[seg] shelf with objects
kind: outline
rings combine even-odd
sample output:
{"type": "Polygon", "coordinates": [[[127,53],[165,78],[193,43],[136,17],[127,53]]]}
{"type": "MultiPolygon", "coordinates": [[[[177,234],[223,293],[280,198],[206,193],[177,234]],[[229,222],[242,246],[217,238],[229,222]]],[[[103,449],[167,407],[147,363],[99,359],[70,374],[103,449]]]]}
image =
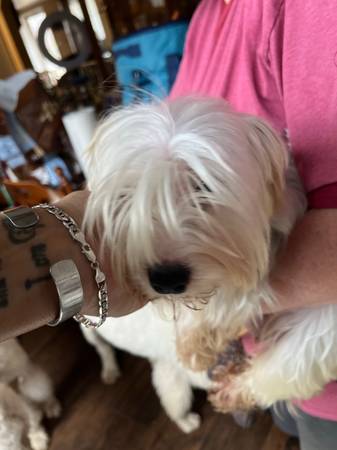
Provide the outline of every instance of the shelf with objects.
{"type": "Polygon", "coordinates": [[[1,190],[2,196],[0,200],[1,208],[21,204],[26,204],[32,206],[37,203],[54,201],[76,188],[84,181],[75,159],[71,155],[71,150],[66,151],[66,139],[62,143],[61,121],[53,105],[33,71],[23,71],[5,80],[0,80],[0,132],[1,190]]]}
{"type": "Polygon", "coordinates": [[[15,117],[44,153],[43,160],[48,167],[53,164],[51,154],[56,154],[64,160],[68,169],[59,167],[57,172],[62,173],[63,187],[70,171],[72,185],[80,188],[85,179],[82,154],[92,136],[99,116],[106,107],[114,103],[105,89],[104,80],[114,78],[114,71],[110,52],[106,51],[102,38],[107,38],[100,28],[101,35],[97,38],[97,13],[96,22],[91,20],[94,1],[70,0],[48,0],[36,2],[35,0],[13,0],[14,9],[9,10],[4,3],[0,4],[6,18],[14,16],[12,29],[22,42],[31,65],[36,75],[34,82],[30,83],[20,95],[20,105],[15,117]],[[42,91],[49,101],[42,101],[40,95],[42,91]],[[35,97],[35,101],[29,100],[35,97]]]}
{"type": "Polygon", "coordinates": [[[15,109],[8,111],[1,105],[9,132],[25,161],[25,165],[16,166],[15,171],[19,181],[27,181],[27,177],[35,177],[43,185],[66,193],[82,186],[85,181],[85,162],[84,153],[94,133],[97,122],[111,107],[136,101],[146,101],[167,95],[174,81],[182,55],[188,22],[198,1],[130,0],[49,0],[37,2],[33,0],[14,0],[1,3],[1,12],[10,25],[11,37],[22,62],[20,67],[21,75],[17,74],[1,82],[9,85],[19,78],[28,80],[20,88],[15,109]],[[31,64],[33,71],[22,71],[22,67],[29,68],[31,64]]]}

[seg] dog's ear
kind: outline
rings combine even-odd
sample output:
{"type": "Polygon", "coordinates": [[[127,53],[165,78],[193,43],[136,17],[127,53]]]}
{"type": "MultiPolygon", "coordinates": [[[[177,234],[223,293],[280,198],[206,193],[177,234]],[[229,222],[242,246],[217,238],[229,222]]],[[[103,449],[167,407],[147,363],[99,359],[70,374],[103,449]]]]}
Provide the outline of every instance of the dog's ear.
{"type": "Polygon", "coordinates": [[[251,116],[244,116],[249,128],[248,133],[248,138],[256,159],[261,170],[261,173],[270,194],[271,204],[271,215],[274,215],[283,206],[285,191],[286,172],[289,164],[289,155],[285,144],[282,139],[274,129],[261,119],[251,116]]]}

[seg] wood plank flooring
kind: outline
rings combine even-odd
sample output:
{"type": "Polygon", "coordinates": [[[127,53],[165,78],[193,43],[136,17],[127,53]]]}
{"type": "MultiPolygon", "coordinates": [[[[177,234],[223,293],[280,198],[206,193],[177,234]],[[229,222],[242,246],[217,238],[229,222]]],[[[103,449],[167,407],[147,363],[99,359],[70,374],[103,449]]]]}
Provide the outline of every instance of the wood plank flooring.
{"type": "Polygon", "coordinates": [[[253,426],[248,429],[243,429],[236,425],[231,417],[215,413],[206,401],[205,393],[200,391],[196,392],[194,410],[200,413],[203,420],[200,429],[188,435],[184,435],[166,416],[152,387],[150,379],[150,366],[147,361],[122,353],[118,354],[122,375],[113,386],[106,386],[101,383],[99,361],[95,352],[84,340],[75,324],[68,324],[58,329],[45,328],[29,334],[21,338],[21,342],[31,355],[32,359],[46,369],[55,383],[57,394],[63,406],[63,412],[60,419],[46,422],[47,428],[52,436],[50,450],[234,450],[298,450],[298,447],[287,447],[287,436],[275,428],[268,413],[260,414],[253,426]]]}

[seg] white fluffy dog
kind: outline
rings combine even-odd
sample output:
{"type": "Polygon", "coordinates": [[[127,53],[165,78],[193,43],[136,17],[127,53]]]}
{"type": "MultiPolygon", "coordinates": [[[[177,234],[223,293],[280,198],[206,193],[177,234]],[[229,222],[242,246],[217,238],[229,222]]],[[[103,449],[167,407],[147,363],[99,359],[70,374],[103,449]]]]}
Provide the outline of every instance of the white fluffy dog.
{"type": "MultiPolygon", "coordinates": [[[[272,129],[259,119],[234,112],[221,100],[198,98],[182,98],[177,100],[130,106],[114,112],[98,128],[89,152],[89,185],[91,193],[85,221],[88,229],[100,233],[102,246],[111,249],[112,267],[117,280],[127,295],[174,307],[177,332],[177,347],[183,361],[195,369],[203,369],[215,362],[215,355],[249,323],[258,323],[263,301],[275,301],[267,280],[277,250],[305,209],[305,199],[295,171],[289,162],[288,152],[283,142],[272,129]]],[[[261,337],[268,336],[264,351],[251,359],[245,370],[230,382],[230,388],[221,399],[229,407],[269,406],[278,400],[305,399],[319,392],[326,383],[337,377],[337,306],[323,306],[276,315],[264,331],[261,326],[256,329],[261,337]]],[[[135,344],[142,338],[143,329],[131,333],[135,344]]],[[[160,329],[151,346],[160,346],[160,329]]]]}
{"type": "Polygon", "coordinates": [[[46,450],[48,446],[48,436],[41,423],[44,414],[48,417],[58,417],[61,410],[59,402],[54,395],[51,381],[47,374],[39,367],[31,362],[27,354],[14,338],[0,344],[0,450],[46,450]]]}
{"type": "Polygon", "coordinates": [[[119,375],[119,368],[111,345],[118,348],[149,360],[152,367],[152,382],[165,411],[170,418],[183,432],[188,433],[199,427],[200,423],[200,418],[198,414],[191,412],[193,396],[192,387],[208,390],[212,386],[206,372],[195,372],[184,368],[178,358],[175,343],[175,329],[174,322],[165,320],[159,317],[158,313],[150,303],[144,307],[126,317],[108,318],[101,328],[95,330],[81,327],[83,333],[88,342],[95,347],[101,359],[102,365],[102,380],[107,383],[113,383],[119,375]]]}

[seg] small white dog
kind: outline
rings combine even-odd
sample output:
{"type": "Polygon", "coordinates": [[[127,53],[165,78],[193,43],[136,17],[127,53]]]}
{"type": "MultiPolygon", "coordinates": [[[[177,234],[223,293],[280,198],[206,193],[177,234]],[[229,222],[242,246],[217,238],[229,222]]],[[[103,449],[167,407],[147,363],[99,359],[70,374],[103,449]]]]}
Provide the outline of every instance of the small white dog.
{"type": "MultiPolygon", "coordinates": [[[[113,113],[98,128],[89,151],[89,185],[91,193],[85,220],[88,230],[101,233],[102,247],[111,248],[111,260],[116,279],[128,295],[174,306],[177,331],[177,347],[183,361],[198,371],[214,363],[217,353],[222,351],[230,340],[238,336],[247,323],[256,323],[261,314],[262,301],[274,302],[268,278],[277,250],[306,208],[305,198],[295,170],[289,162],[288,152],[283,142],[272,129],[259,119],[234,112],[221,100],[198,98],[182,98],[177,100],[130,106],[113,113]]],[[[264,351],[250,360],[245,371],[231,381],[230,388],[220,399],[230,409],[237,406],[249,407],[255,404],[266,407],[279,400],[306,399],[319,392],[325,384],[337,377],[337,306],[324,306],[276,315],[265,330],[257,328],[259,336],[268,336],[264,351]]],[[[143,330],[131,334],[134,341],[141,339],[143,330]]],[[[160,346],[160,329],[152,346],[160,346]]]]}
{"type": "Polygon", "coordinates": [[[26,352],[14,338],[0,344],[0,450],[46,450],[48,446],[48,436],[41,423],[44,414],[48,417],[58,417],[61,411],[60,405],[53,392],[52,383],[47,374],[39,367],[31,362],[26,352]]]}
{"type": "Polygon", "coordinates": [[[152,382],[162,405],[165,411],[172,421],[185,433],[190,433],[200,426],[200,415],[191,412],[193,397],[192,387],[209,390],[211,386],[211,382],[206,372],[194,372],[184,367],[178,359],[175,342],[176,335],[174,322],[165,320],[159,317],[158,312],[151,303],[126,317],[108,318],[101,328],[95,330],[81,327],[83,333],[88,342],[95,347],[101,359],[102,367],[102,380],[107,383],[113,383],[120,374],[112,346],[149,360],[152,367],[152,382]]]}

